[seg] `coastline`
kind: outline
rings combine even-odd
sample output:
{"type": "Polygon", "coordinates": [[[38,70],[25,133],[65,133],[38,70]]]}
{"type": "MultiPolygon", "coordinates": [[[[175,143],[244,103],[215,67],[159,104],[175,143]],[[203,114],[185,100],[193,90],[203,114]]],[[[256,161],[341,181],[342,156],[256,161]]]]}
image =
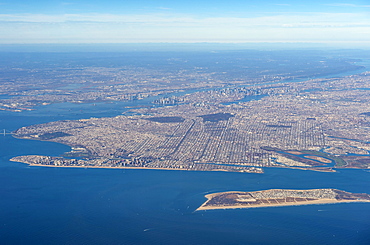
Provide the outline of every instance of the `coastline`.
{"type": "MultiPolygon", "coordinates": [[[[141,167],[120,167],[100,166],[73,166],[55,165],[37,164],[33,164],[29,163],[21,162],[11,159],[8,160],[12,162],[17,162],[25,164],[29,166],[38,167],[62,168],[80,168],[89,169],[87,168],[96,169],[125,169],[138,170],[136,169],[145,170],[155,170],[184,171],[188,171],[217,172],[233,172],[223,169],[214,169],[206,171],[204,170],[196,170],[181,168],[165,168],[161,167],[161,168],[141,167]]],[[[254,172],[249,172],[252,173],[254,172]]]]}
{"type": "MultiPolygon", "coordinates": [[[[118,167],[100,166],[67,166],[61,165],[55,166],[57,165],[36,164],[32,164],[23,162],[16,161],[11,159],[8,161],[23,163],[23,164],[27,164],[29,166],[49,167],[54,168],[85,168],[85,169],[89,168],[108,169],[139,169],[158,170],[171,170],[192,171],[190,170],[186,169],[162,168],[157,168],[139,167],[118,167]]],[[[217,170],[212,170],[215,171],[217,170]]]]}
{"type": "MultiPolygon", "coordinates": [[[[215,198],[221,196],[234,195],[232,194],[240,195],[254,193],[254,191],[250,192],[232,191],[227,191],[225,192],[213,193],[205,195],[207,199],[199,208],[194,211],[210,210],[223,209],[230,209],[253,208],[276,207],[292,206],[313,205],[331,204],[342,203],[347,203],[360,202],[364,203],[366,202],[370,202],[370,198],[366,199],[367,198],[360,198],[355,194],[347,193],[351,195],[352,199],[328,198],[323,198],[311,200],[288,202],[274,203],[260,203],[256,204],[239,202],[238,204],[230,205],[225,204],[221,202],[216,205],[207,205],[215,198]]],[[[267,190],[256,191],[256,192],[265,193],[273,192],[286,191],[296,192],[307,191],[315,191],[326,190],[324,189],[298,190],[285,189],[271,189],[267,190]]],[[[339,189],[335,191],[340,191],[339,189]]]]}
{"type": "Polygon", "coordinates": [[[289,203],[277,204],[272,204],[254,205],[242,206],[244,205],[226,206],[213,206],[207,207],[206,205],[209,200],[194,211],[215,210],[236,209],[260,208],[273,207],[293,206],[314,205],[334,204],[339,203],[355,203],[353,202],[359,203],[363,203],[370,202],[370,200],[346,200],[326,199],[321,199],[323,200],[318,200],[302,202],[294,204],[289,203]]]}
{"type": "Polygon", "coordinates": [[[308,168],[300,167],[292,167],[288,166],[284,167],[280,166],[276,166],[276,168],[292,169],[308,171],[325,172],[336,172],[336,170],[332,168],[321,168],[323,169],[312,167],[313,168],[306,167],[308,168]]]}

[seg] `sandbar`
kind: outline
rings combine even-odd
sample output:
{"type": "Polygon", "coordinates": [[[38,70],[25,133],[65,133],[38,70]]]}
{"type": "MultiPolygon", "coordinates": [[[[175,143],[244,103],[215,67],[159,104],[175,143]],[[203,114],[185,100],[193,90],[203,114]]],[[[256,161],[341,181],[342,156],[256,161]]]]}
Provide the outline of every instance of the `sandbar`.
{"type": "Polygon", "coordinates": [[[268,207],[291,206],[309,205],[328,204],[342,203],[363,202],[370,202],[370,195],[365,193],[351,193],[335,189],[322,189],[300,190],[273,189],[268,190],[249,192],[242,192],[236,191],[216,193],[206,195],[207,201],[200,206],[196,211],[206,210],[225,209],[255,208],[268,207]]]}

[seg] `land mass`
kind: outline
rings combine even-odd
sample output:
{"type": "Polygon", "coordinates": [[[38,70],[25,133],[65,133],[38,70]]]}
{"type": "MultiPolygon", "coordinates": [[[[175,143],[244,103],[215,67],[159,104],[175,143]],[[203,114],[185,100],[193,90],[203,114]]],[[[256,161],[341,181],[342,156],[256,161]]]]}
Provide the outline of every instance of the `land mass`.
{"type": "Polygon", "coordinates": [[[322,189],[300,190],[271,189],[267,190],[250,192],[240,192],[236,191],[216,193],[206,195],[207,201],[198,208],[197,211],[203,210],[222,209],[253,208],[266,207],[289,206],[303,205],[320,204],[348,203],[353,202],[370,202],[370,195],[365,193],[357,194],[335,189],[322,189]]]}
{"type": "MultiPolygon", "coordinates": [[[[151,97],[156,105],[168,105],[182,103],[182,99],[168,94],[198,89],[219,88],[231,84],[248,85],[320,76],[355,70],[361,67],[353,63],[353,59],[347,59],[342,56],[329,58],[329,57],[312,56],[312,51],[298,51],[292,52],[286,57],[279,52],[238,50],[238,52],[189,52],[151,52],[150,55],[139,52],[105,53],[104,58],[98,53],[84,53],[83,58],[73,53],[56,53],[52,55],[20,53],[20,58],[11,57],[15,61],[0,67],[0,95],[7,95],[0,98],[0,110],[15,111],[34,110],[40,106],[55,103],[91,103],[144,100],[151,97]],[[157,97],[164,94],[163,98],[157,97]]],[[[242,94],[235,94],[234,100],[238,100],[243,98],[242,94]]]]}
{"type": "Polygon", "coordinates": [[[359,75],[332,79],[319,79],[293,83],[287,83],[249,87],[232,86],[228,88],[220,88],[186,94],[177,98],[182,104],[159,107],[132,109],[129,114],[108,118],[94,118],[75,120],[66,120],[22,127],[14,132],[13,136],[18,138],[51,141],[71,146],[73,150],[62,156],[18,156],[10,160],[39,166],[72,167],[138,168],[206,171],[222,171],[256,173],[263,173],[263,168],[274,167],[331,172],[338,168],[351,168],[370,169],[370,118],[367,114],[370,109],[370,72],[359,75]],[[224,104],[241,97],[257,95],[264,95],[263,99],[224,104]]]}

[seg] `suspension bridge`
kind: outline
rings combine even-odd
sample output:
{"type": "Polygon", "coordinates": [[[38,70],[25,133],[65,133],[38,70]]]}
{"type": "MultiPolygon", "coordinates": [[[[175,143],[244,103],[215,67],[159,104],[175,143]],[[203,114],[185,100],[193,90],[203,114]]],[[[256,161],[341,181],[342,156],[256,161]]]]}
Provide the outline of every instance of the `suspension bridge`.
{"type": "Polygon", "coordinates": [[[5,129],[2,130],[4,131],[0,133],[4,136],[9,135],[15,134],[12,132],[8,131],[5,129]]]}

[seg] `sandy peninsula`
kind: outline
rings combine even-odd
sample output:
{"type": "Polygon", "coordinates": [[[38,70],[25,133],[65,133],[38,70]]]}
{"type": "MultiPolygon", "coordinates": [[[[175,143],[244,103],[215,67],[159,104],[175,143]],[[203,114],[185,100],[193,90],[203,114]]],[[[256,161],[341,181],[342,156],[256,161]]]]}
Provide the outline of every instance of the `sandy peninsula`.
{"type": "Polygon", "coordinates": [[[225,209],[251,208],[268,207],[291,206],[322,204],[347,203],[354,202],[370,202],[370,195],[363,193],[351,193],[335,189],[322,189],[300,190],[272,189],[271,190],[267,190],[251,192],[240,192],[236,191],[216,193],[206,195],[207,201],[199,207],[196,211],[204,210],[225,209]]]}

